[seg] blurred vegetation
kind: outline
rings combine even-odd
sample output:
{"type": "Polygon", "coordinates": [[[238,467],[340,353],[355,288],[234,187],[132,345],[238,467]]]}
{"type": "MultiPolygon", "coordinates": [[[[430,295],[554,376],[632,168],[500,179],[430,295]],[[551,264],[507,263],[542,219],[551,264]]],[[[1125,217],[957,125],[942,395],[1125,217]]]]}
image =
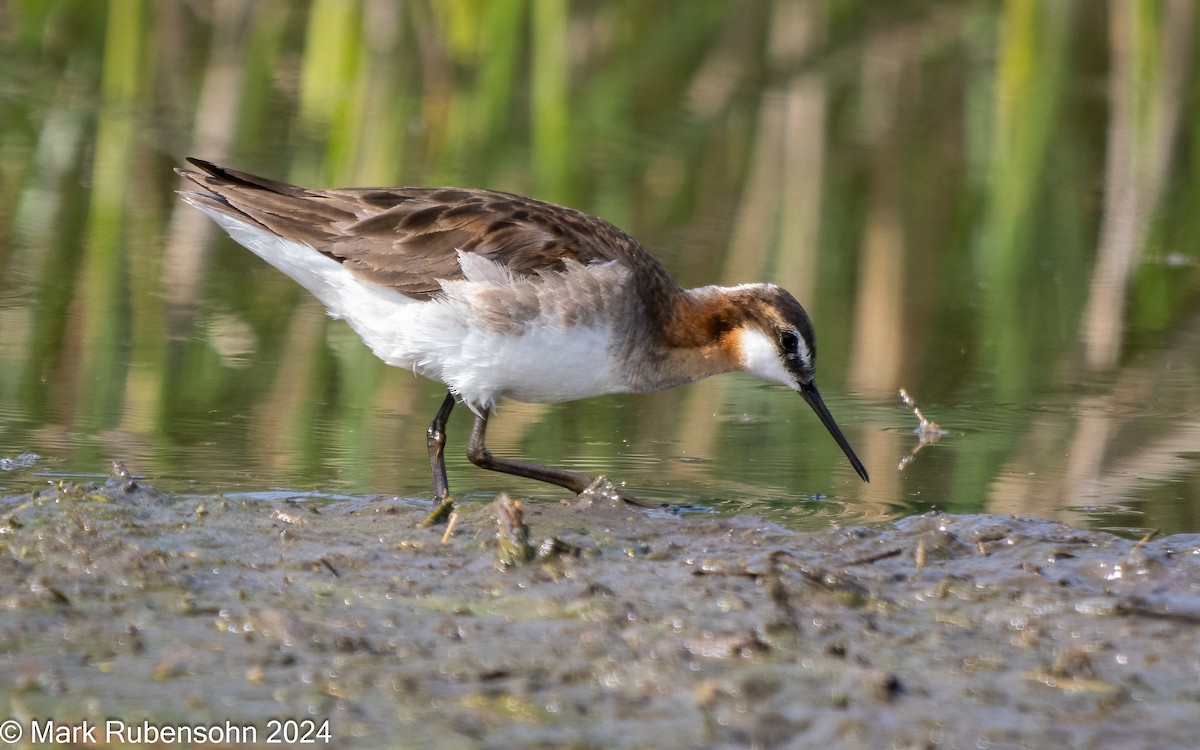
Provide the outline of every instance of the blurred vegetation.
{"type": "MultiPolygon", "coordinates": [[[[599,214],[641,238],[685,285],[772,279],[794,290],[818,321],[823,385],[877,480],[854,497],[889,509],[915,495],[889,468],[907,446],[894,390],[905,385],[926,403],[1038,404],[1045,397],[1098,398],[1116,417],[1104,430],[1076,419],[1074,406],[1047,423],[1035,412],[1019,412],[1008,429],[981,428],[945,463],[913,464],[922,497],[965,510],[1049,502],[996,479],[1015,468],[1059,475],[1065,495],[1105,476],[1114,458],[1147,442],[1112,442],[1139,430],[1118,406],[1179,383],[1156,367],[1196,368],[1200,159],[1200,19],[1186,0],[899,2],[785,0],[569,3],[564,0],[191,0],[0,0],[0,400],[0,452],[45,445],[74,471],[114,454],[148,456],[157,471],[193,477],[216,465],[302,487],[338,476],[346,488],[425,493],[421,430],[439,401],[438,388],[385,368],[286,279],[229,243],[175,198],[172,168],[194,154],[290,181],[315,185],[458,184],[526,193],[599,214]]],[[[553,411],[515,406],[495,428],[532,457],[610,467],[616,439],[633,453],[719,457],[730,484],[758,482],[756,456],[804,439],[801,467],[765,481],[776,487],[825,486],[848,473],[835,447],[785,394],[723,380],[639,401],[600,400],[553,411]],[[784,414],[747,432],[713,418],[714,402],[748,414],[784,414]]],[[[1199,503],[1195,469],[1151,473],[1151,488],[1187,477],[1174,494],[1199,503]]],[[[1184,449],[1169,441],[1142,461],[1164,462],[1184,449]]],[[[1188,510],[1157,525],[1200,529],[1188,510]]],[[[691,469],[670,464],[664,475],[687,477],[691,469]]]]}

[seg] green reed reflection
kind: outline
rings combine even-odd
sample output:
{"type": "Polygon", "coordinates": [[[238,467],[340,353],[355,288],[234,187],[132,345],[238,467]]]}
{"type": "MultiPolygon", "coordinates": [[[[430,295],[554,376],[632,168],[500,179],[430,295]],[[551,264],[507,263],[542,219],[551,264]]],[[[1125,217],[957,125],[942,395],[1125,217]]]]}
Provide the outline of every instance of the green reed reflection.
{"type": "MultiPolygon", "coordinates": [[[[143,450],[158,471],[195,476],[213,457],[295,487],[339,477],[354,488],[424,492],[420,431],[436,404],[436,389],[377,363],[341,324],[328,324],[309,299],[174,199],[171,168],[193,153],[307,185],[463,184],[523,192],[598,213],[640,237],[685,285],[771,279],[796,291],[817,320],[824,392],[857,391],[837,415],[879,477],[860,501],[895,505],[909,490],[886,471],[906,447],[894,390],[906,385],[925,403],[1031,404],[1047,393],[1104,390],[1141,372],[1157,388],[1174,388],[1130,356],[1178,346],[1186,363],[1196,316],[1200,117],[1200,16],[1185,2],[796,2],[791,0],[582,3],[542,0],[381,3],[364,0],[181,3],[0,0],[0,349],[0,452],[40,440],[72,467],[110,453],[143,450]]],[[[755,457],[795,444],[800,470],[764,482],[825,488],[843,471],[836,449],[810,432],[803,404],[729,380],[644,399],[638,409],[588,403],[565,410],[512,409],[510,438],[538,459],[611,463],[614,442],[742,462],[736,482],[752,482],[755,457]],[[774,417],[749,432],[713,418],[718,403],[774,417]]],[[[1085,426],[1073,416],[1053,424],[974,433],[944,470],[923,477],[923,493],[980,508],[1038,500],[995,479],[1040,445],[1070,444],[1085,426]]],[[[1061,449],[1039,471],[1082,477],[1061,449]]],[[[695,466],[670,464],[663,473],[686,480],[695,466]]],[[[1096,455],[1128,450],[1097,437],[1096,455]]]]}

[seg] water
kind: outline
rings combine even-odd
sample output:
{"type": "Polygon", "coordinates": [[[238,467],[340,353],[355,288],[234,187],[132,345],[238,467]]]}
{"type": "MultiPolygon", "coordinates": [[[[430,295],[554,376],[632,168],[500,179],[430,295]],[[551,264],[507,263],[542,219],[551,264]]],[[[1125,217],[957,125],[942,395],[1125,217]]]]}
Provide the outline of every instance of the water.
{"type": "MultiPolygon", "coordinates": [[[[486,19],[446,4],[429,13],[377,3],[51,4],[3,7],[0,157],[0,460],[0,493],[27,492],[59,477],[102,476],[114,457],[168,492],[429,497],[424,430],[444,394],[439,387],[377,363],[343,324],[329,321],[304,293],[176,200],[173,168],[194,154],[304,185],[461,184],[523,192],[602,215],[639,237],[685,285],[771,280],[790,288],[811,312],[818,330],[818,382],[833,413],[873,476],[863,485],[808,408],[794,393],[733,375],[658,394],[608,397],[552,407],[506,403],[488,430],[494,452],[609,476],[643,499],[761,515],[797,529],[881,522],[931,508],[1031,515],[1125,533],[1200,531],[1200,353],[1195,148],[1200,99],[1169,93],[1196,90],[1200,41],[1175,34],[1187,5],[1132,20],[1074,1],[1020,13],[1020,3],[841,3],[836,10],[786,2],[661,4],[652,9],[571,6],[563,18],[540,17],[497,3],[486,19]],[[896,395],[904,387],[946,434],[915,452],[917,421],[896,395]],[[1133,20],[1143,28],[1131,46],[1113,46],[1133,20]],[[1111,96],[1134,69],[1136,97],[1111,96]]],[[[561,492],[473,468],[462,454],[471,421],[461,406],[451,419],[446,463],[458,497],[487,499],[500,489],[551,501],[561,492]]]]}

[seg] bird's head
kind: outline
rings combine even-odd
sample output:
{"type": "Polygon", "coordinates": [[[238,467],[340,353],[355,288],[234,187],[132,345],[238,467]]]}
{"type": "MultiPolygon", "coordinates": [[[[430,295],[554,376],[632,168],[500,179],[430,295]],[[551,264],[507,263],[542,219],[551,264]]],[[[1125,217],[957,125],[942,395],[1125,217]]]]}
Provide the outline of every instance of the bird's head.
{"type": "Polygon", "coordinates": [[[811,407],[843,451],[863,481],[869,481],[868,474],[823,402],[814,381],[816,350],[814,330],[806,311],[788,291],[773,285],[754,285],[740,288],[738,298],[742,301],[743,321],[734,329],[735,351],[741,369],[770,381],[780,383],[799,393],[811,407]]]}

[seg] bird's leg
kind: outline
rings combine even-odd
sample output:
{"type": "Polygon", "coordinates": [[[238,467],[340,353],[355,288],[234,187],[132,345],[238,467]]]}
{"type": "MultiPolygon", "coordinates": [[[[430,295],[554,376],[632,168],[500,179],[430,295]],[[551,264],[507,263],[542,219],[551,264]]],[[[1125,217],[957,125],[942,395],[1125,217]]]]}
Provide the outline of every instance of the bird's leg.
{"type": "Polygon", "coordinates": [[[520,461],[496,458],[485,446],[485,435],[491,409],[485,409],[481,414],[477,415],[467,448],[468,459],[475,465],[481,468],[554,484],[578,494],[592,484],[593,478],[587,475],[520,461]]]}
{"type": "Polygon", "coordinates": [[[448,481],[443,454],[445,441],[445,433],[446,423],[455,403],[454,395],[449,391],[430,424],[427,433],[427,445],[431,467],[435,502],[443,502],[449,495],[448,481]]]}
{"type": "Polygon", "coordinates": [[[435,507],[428,517],[420,525],[424,527],[446,520],[452,508],[452,501],[450,496],[444,458],[445,433],[446,423],[455,403],[453,392],[448,392],[427,430],[427,445],[432,475],[435,507]]]}
{"type": "MultiPolygon", "coordinates": [[[[579,495],[594,483],[594,479],[588,475],[521,461],[497,458],[485,447],[485,435],[491,409],[484,409],[476,418],[467,447],[467,456],[472,463],[481,468],[548,483],[564,488],[579,495]]],[[[644,507],[644,505],[631,496],[618,492],[619,497],[624,502],[644,507]]]]}

